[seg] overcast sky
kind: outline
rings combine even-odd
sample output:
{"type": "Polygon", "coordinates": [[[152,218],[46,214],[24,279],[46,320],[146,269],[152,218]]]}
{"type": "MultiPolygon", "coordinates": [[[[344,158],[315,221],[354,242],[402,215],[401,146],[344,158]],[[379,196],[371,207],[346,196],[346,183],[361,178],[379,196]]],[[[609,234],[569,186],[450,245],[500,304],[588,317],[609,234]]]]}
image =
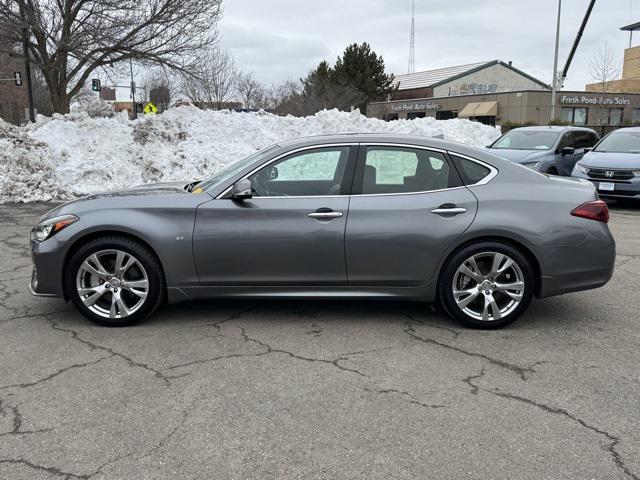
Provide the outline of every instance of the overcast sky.
{"type": "MultiPolygon", "coordinates": [[[[223,46],[229,49],[242,69],[253,72],[259,80],[269,83],[302,77],[323,59],[333,62],[349,43],[368,41],[377,53],[383,56],[388,72],[398,74],[407,72],[411,0],[224,0],[224,16],[220,24],[223,46]]],[[[552,76],[557,0],[416,0],[416,71],[495,59],[512,60],[514,66],[549,84],[552,76]]],[[[624,48],[628,46],[628,33],[619,31],[620,27],[640,20],[640,0],[598,0],[570,70],[565,88],[582,90],[591,80],[588,70],[589,61],[599,46],[607,42],[614,48],[621,63],[624,48]]],[[[559,69],[563,66],[589,0],[563,0],[559,69]]],[[[640,45],[640,31],[634,40],[634,45],[640,45]]]]}

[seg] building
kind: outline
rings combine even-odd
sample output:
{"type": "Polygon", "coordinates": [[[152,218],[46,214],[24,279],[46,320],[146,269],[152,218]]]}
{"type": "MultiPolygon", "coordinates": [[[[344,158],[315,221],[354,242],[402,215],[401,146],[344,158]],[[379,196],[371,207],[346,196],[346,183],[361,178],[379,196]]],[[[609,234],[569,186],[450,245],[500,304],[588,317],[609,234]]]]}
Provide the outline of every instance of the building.
{"type": "Polygon", "coordinates": [[[8,53],[4,51],[0,51],[0,118],[4,121],[18,125],[25,123],[27,118],[28,99],[27,92],[24,59],[12,56],[8,53]],[[15,84],[14,76],[15,72],[20,73],[23,83],[20,87],[15,84]]]}
{"type": "MultiPolygon", "coordinates": [[[[397,92],[387,101],[367,104],[367,116],[388,120],[433,117],[437,119],[466,118],[492,125],[547,124],[551,121],[551,103],[552,93],[549,86],[537,79],[513,67],[511,63],[496,60],[489,62],[484,62],[397,76],[399,82],[397,92]]],[[[611,128],[622,125],[640,124],[640,93],[612,91],[605,93],[582,91],[561,91],[556,94],[556,119],[564,123],[597,127],[604,133],[611,128]]],[[[633,53],[629,53],[629,59],[634,58],[633,53]]]]}
{"type": "Polygon", "coordinates": [[[622,78],[605,82],[594,83],[586,85],[585,90],[588,92],[612,92],[635,93],[640,93],[640,46],[629,48],[624,51],[624,57],[622,73],[622,78]]]}

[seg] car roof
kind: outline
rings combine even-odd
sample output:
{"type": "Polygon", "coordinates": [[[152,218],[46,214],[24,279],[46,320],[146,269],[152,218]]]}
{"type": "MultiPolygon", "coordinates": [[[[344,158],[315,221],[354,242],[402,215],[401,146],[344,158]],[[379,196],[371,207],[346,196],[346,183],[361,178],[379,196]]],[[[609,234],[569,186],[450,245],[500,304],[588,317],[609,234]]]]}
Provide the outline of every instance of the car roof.
{"type": "Polygon", "coordinates": [[[279,146],[288,148],[337,143],[365,143],[369,142],[403,144],[426,146],[438,149],[447,150],[458,150],[461,148],[469,148],[469,146],[452,140],[447,140],[442,136],[424,136],[397,134],[375,133],[342,133],[338,134],[321,135],[301,137],[278,142],[279,146]]]}
{"type": "Polygon", "coordinates": [[[550,125],[546,126],[534,126],[518,127],[511,130],[519,130],[542,131],[553,131],[557,132],[572,131],[584,131],[595,132],[592,129],[584,127],[573,126],[557,125],[550,125]]]}
{"type": "Polygon", "coordinates": [[[623,132],[627,131],[632,132],[640,132],[640,127],[624,127],[612,131],[612,132],[609,133],[623,132]]]}

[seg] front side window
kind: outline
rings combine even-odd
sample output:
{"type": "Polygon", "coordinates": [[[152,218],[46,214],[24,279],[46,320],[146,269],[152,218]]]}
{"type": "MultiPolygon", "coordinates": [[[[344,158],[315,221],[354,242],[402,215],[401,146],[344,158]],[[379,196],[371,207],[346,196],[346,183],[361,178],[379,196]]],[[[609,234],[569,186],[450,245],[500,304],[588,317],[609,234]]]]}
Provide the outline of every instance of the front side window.
{"type": "Polygon", "coordinates": [[[457,186],[455,175],[444,156],[440,153],[426,150],[400,147],[386,147],[369,146],[366,151],[362,188],[362,194],[384,194],[424,192],[443,189],[453,186],[457,186]]]}
{"type": "Polygon", "coordinates": [[[343,178],[349,152],[349,146],[320,148],[298,152],[276,161],[264,167],[250,177],[254,196],[259,197],[290,196],[314,196],[337,195],[341,193],[343,178]]]}

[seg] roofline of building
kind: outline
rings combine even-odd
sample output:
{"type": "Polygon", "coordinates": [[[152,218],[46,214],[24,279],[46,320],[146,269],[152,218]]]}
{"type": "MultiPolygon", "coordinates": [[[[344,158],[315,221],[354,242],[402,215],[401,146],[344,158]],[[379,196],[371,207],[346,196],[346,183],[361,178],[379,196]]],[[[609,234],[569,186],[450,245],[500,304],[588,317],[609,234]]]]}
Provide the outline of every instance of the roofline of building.
{"type": "Polygon", "coordinates": [[[620,28],[621,31],[636,31],[640,29],[640,22],[636,22],[636,23],[631,24],[620,28]]]}
{"type": "MultiPolygon", "coordinates": [[[[545,93],[552,94],[551,90],[541,90],[526,89],[522,90],[517,90],[489,93],[485,93],[431,97],[426,97],[386,101],[386,100],[381,101],[369,102],[366,104],[371,105],[423,101],[427,102],[431,101],[469,97],[488,97],[496,95],[502,95],[518,93],[545,93]]],[[[559,94],[578,94],[601,95],[625,95],[640,96],[640,93],[618,92],[607,92],[603,94],[598,92],[593,92],[582,90],[561,90],[556,93],[559,94]]]]}
{"type": "MultiPolygon", "coordinates": [[[[501,65],[517,73],[547,89],[551,89],[550,85],[546,84],[532,76],[516,68],[511,65],[500,60],[496,59],[466,71],[430,85],[427,87],[434,88],[466,76],[494,65],[501,65]]],[[[419,89],[424,87],[415,87],[419,89]]]]}

